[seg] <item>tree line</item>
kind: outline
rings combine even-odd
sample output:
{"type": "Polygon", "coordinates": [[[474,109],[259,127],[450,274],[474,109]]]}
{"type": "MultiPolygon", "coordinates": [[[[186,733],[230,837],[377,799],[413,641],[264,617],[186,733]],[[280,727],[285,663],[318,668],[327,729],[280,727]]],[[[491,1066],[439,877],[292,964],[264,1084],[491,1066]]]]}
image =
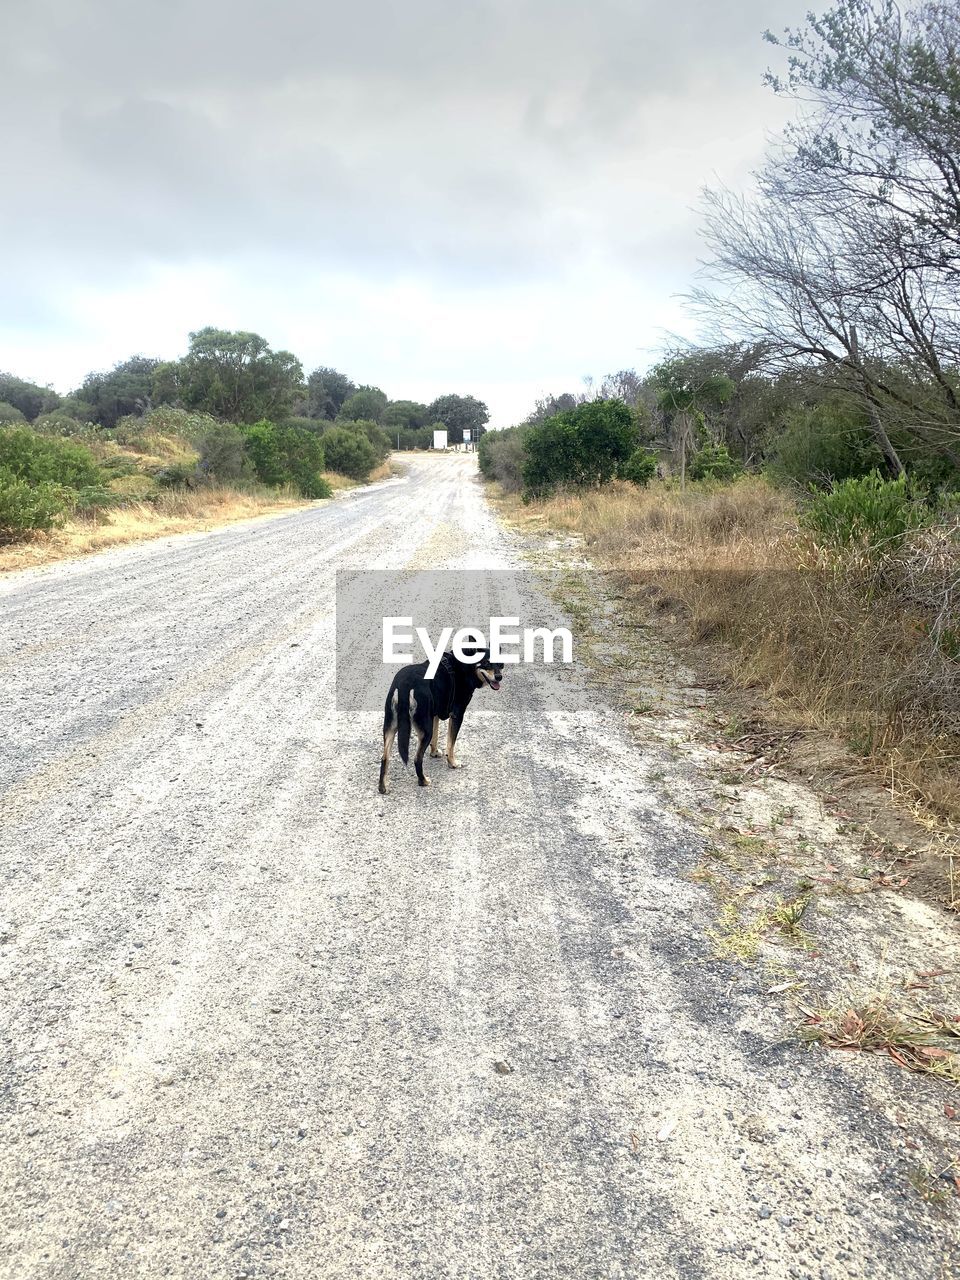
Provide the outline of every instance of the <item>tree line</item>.
{"type": "Polygon", "coordinates": [[[0,374],[0,540],[51,528],[69,515],[122,504],[134,485],[137,498],[158,501],[163,489],[209,486],[284,488],[312,500],[332,493],[327,471],[363,482],[394,448],[429,448],[434,428],[445,428],[452,443],[460,442],[466,429],[479,436],[488,420],[487,406],[473,397],[448,393],[429,404],[391,399],[378,387],[357,384],[335,368],[319,367],[305,377],[301,363],[289,351],[275,350],[259,334],[206,328],[191,334],[186,355],[174,362],[136,355],[105,371],[92,372],[67,396],[11,374],[0,374]],[[154,454],[150,465],[136,460],[154,454]]]}
{"type": "Polygon", "coordinates": [[[803,110],[756,174],[756,195],[709,189],[702,199],[706,238],[712,255],[689,301],[709,340],[670,351],[648,371],[623,370],[580,393],[546,397],[511,435],[486,443],[488,465],[516,489],[545,420],[571,413],[590,398],[617,399],[631,408],[638,441],[649,446],[682,483],[692,474],[729,477],[742,469],[759,469],[809,490],[875,473],[886,481],[904,477],[915,492],[933,494],[960,489],[960,76],[960,5],[928,0],[902,12],[892,0],[840,0],[822,17],[809,16],[803,28],[765,37],[788,56],[786,76],[767,75],[771,90],[802,102],[803,110]]]}
{"type": "Polygon", "coordinates": [[[111,430],[125,417],[143,415],[160,406],[172,406],[243,426],[265,420],[323,433],[333,423],[372,422],[396,439],[399,433],[401,448],[429,447],[434,428],[446,428],[451,443],[461,443],[465,428],[481,434],[490,417],[486,404],[469,395],[446,394],[427,404],[406,400],[391,400],[379,387],[358,384],[336,369],[320,366],[305,376],[301,362],[289,351],[275,350],[257,333],[206,328],[190,333],[187,354],[173,362],[136,354],[105,371],[90,372],[79,386],[66,396],[9,373],[0,373],[0,422],[33,423],[69,432],[70,423],[92,423],[111,430]]]}

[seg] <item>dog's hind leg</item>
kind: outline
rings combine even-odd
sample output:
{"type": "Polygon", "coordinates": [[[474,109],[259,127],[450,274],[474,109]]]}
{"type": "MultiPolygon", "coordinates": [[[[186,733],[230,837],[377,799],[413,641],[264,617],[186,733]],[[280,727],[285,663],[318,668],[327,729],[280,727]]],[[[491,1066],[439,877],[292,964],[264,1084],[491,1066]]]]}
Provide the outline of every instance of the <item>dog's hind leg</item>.
{"type": "Polygon", "coordinates": [[[435,758],[441,754],[438,749],[438,742],[440,718],[434,715],[432,735],[430,743],[430,757],[435,758]]]}
{"type": "Polygon", "coordinates": [[[418,748],[415,757],[415,767],[419,786],[425,787],[430,785],[430,779],[425,776],[423,768],[423,759],[430,737],[427,729],[415,723],[415,728],[418,739],[418,748]]]}
{"type": "Polygon", "coordinates": [[[378,789],[381,794],[386,794],[389,789],[388,772],[389,756],[398,730],[398,717],[397,712],[398,696],[395,690],[388,698],[385,710],[383,737],[383,748],[378,789]]]}

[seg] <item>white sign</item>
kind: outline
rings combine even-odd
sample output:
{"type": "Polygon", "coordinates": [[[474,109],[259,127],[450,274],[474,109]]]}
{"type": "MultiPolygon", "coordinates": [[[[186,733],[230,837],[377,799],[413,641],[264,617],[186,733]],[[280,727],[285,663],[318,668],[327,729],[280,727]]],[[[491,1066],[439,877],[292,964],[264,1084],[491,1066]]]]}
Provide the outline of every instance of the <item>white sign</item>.
{"type": "Polygon", "coordinates": [[[446,450],[448,439],[448,432],[445,430],[435,430],[433,434],[433,448],[446,450]]]}
{"type": "Polygon", "coordinates": [[[463,429],[463,443],[471,443],[471,429],[463,429]]]}

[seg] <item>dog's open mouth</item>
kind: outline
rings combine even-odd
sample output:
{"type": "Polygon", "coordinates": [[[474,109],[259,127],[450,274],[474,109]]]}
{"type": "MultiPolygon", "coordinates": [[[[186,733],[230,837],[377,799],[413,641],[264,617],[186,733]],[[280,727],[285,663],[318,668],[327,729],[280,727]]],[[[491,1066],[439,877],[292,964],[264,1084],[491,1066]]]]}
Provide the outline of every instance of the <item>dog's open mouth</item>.
{"type": "Polygon", "coordinates": [[[501,686],[501,682],[498,680],[489,680],[489,687],[495,691],[499,690],[501,686]]]}

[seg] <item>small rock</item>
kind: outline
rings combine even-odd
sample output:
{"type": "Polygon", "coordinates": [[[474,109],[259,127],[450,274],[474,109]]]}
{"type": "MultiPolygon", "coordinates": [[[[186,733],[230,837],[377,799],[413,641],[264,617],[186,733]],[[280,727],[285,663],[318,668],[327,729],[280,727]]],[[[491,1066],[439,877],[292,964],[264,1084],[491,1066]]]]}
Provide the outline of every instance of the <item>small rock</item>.
{"type": "Polygon", "coordinates": [[[758,1217],[764,1220],[769,1219],[772,1215],[772,1210],[766,1206],[760,1206],[758,1210],[758,1217]]]}
{"type": "Polygon", "coordinates": [[[511,1065],[505,1061],[496,1061],[494,1064],[494,1069],[497,1074],[502,1075],[507,1075],[513,1073],[513,1069],[511,1065]]]}

